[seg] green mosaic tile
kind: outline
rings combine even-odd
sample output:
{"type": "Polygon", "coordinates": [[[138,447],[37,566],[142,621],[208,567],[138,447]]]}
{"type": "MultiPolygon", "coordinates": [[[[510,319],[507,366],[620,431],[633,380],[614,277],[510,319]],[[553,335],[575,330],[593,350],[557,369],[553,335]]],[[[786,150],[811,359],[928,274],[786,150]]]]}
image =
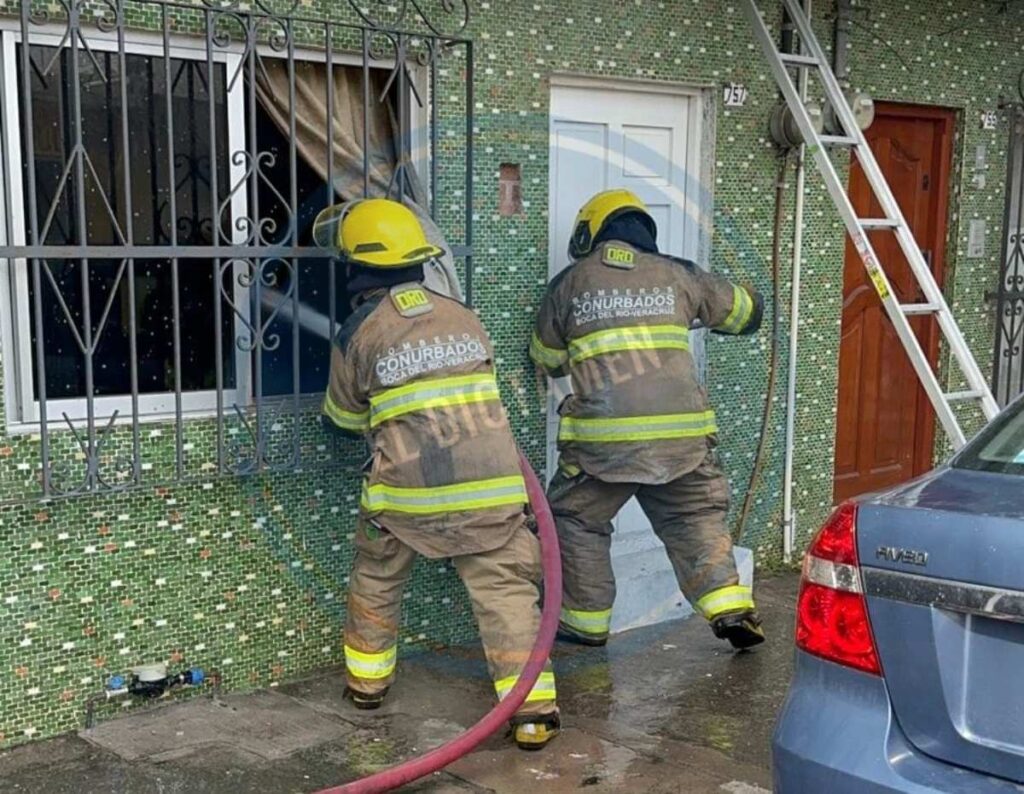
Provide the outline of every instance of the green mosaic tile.
{"type": "MultiPolygon", "coordinates": [[[[121,494],[0,506],[0,532],[9,550],[0,561],[0,747],[75,729],[82,724],[85,699],[132,664],[163,660],[175,667],[196,664],[218,672],[229,690],[268,686],[341,660],[340,641],[357,490],[357,450],[345,471],[214,479],[209,467],[215,453],[209,421],[186,424],[188,484],[156,486],[174,477],[173,426],[146,425],[141,439],[150,487],[121,494]]],[[[474,286],[476,307],[496,342],[501,385],[517,439],[538,469],[545,460],[544,401],[525,347],[547,274],[548,76],[562,72],[710,86],[716,100],[711,269],[769,291],[773,191],[779,163],[765,130],[777,93],[738,3],[721,0],[561,0],[475,2],[469,32],[475,51],[474,286]],[[507,219],[498,213],[498,177],[501,163],[521,164],[524,213],[507,219]],[[739,82],[751,90],[745,107],[721,108],[719,86],[739,82]]],[[[946,290],[966,336],[986,372],[992,359],[993,317],[981,296],[996,284],[1008,131],[1005,111],[995,132],[981,130],[979,115],[1014,93],[1024,42],[1024,9],[961,0],[860,3],[850,49],[851,82],[881,99],[946,105],[960,110],[946,290]],[[967,221],[977,216],[989,219],[988,257],[966,259],[967,221]],[[988,146],[986,188],[975,187],[969,166],[978,143],[988,146]]],[[[796,500],[799,545],[805,544],[831,507],[844,230],[818,177],[808,178],[797,413],[796,500]]],[[[708,340],[708,388],[721,425],[721,459],[738,498],[749,480],[766,388],[769,317],[764,330],[751,338],[708,340]]],[[[744,538],[763,567],[781,563],[781,505],[792,197],[784,227],[779,372],[768,454],[744,538]]],[[[403,645],[459,642],[475,634],[466,599],[450,565],[422,561],[410,585],[403,614],[403,645]]],[[[440,128],[439,219],[454,242],[464,239],[465,54],[454,50],[441,65],[437,97],[440,128]]],[[[38,438],[0,436],[0,502],[38,486],[38,438]]],[[[173,13],[169,26],[177,34],[202,34],[206,10],[198,6],[173,13]]],[[[123,5],[133,27],[158,30],[162,19],[150,5],[128,2],[123,5]]],[[[56,457],[80,467],[72,440],[65,434],[55,438],[56,457]]],[[[832,3],[814,4],[822,40],[830,38],[832,3]]],[[[319,454],[325,442],[312,425],[302,431],[303,443],[319,454]]],[[[86,15],[98,19],[111,8],[99,0],[86,4],[86,15]]],[[[334,46],[352,50],[359,41],[340,28],[334,46]]],[[[330,3],[303,0],[300,13],[315,16],[330,3]]],[[[3,0],[0,13],[17,14],[19,3],[3,0]]],[[[56,20],[61,5],[42,3],[56,20]]],[[[768,17],[778,23],[777,2],[768,17]]]]}

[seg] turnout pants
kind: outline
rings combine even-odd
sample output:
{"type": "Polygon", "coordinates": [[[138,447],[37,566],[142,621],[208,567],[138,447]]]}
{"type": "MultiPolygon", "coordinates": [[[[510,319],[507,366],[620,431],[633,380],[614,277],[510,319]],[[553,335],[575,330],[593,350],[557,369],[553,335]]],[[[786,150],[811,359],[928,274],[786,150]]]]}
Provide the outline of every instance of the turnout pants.
{"type": "MultiPolygon", "coordinates": [[[[540,623],[538,584],[541,578],[539,542],[523,523],[503,546],[490,552],[453,557],[453,564],[468,591],[497,696],[501,700],[512,690],[533,646],[540,623]]],[[[403,590],[417,553],[390,533],[361,522],[355,541],[357,551],[351,572],[344,644],[348,687],[372,695],[390,686],[396,677],[397,643],[403,590]]],[[[549,714],[556,711],[554,675],[549,662],[516,717],[549,714]]]]}
{"type": "Polygon", "coordinates": [[[730,536],[725,523],[728,506],[728,485],[722,472],[709,456],[693,471],[664,485],[604,482],[583,473],[571,476],[560,469],[549,486],[548,497],[558,530],[563,565],[563,606],[560,623],[573,632],[595,640],[608,636],[616,587],[610,556],[613,517],[631,497],[636,496],[653,529],[665,547],[684,596],[709,622],[724,613],[754,608],[751,588],[740,586],[730,536]]]}

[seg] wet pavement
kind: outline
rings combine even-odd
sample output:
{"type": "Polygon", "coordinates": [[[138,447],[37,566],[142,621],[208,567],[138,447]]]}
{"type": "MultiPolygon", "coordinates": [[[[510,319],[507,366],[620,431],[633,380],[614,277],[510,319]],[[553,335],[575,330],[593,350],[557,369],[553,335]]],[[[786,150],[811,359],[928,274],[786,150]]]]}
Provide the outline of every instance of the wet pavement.
{"type": "MultiPolygon", "coordinates": [[[[404,790],[428,792],[522,792],[543,787],[545,794],[583,790],[598,792],[721,792],[761,794],[770,789],[770,735],[790,677],[792,613],[798,579],[789,575],[760,580],[757,595],[770,641],[753,653],[733,654],[696,618],[617,634],[603,650],[558,644],[554,656],[565,731],[541,753],[521,753],[500,734],[443,772],[404,790]]],[[[493,697],[479,649],[472,647],[414,656],[400,662],[399,679],[380,712],[356,712],[343,698],[337,670],[267,692],[211,698],[199,697],[102,723],[91,731],[0,752],[0,792],[43,794],[102,792],[153,794],[309,792],[352,780],[435,746],[461,732],[479,718],[493,697]]]]}

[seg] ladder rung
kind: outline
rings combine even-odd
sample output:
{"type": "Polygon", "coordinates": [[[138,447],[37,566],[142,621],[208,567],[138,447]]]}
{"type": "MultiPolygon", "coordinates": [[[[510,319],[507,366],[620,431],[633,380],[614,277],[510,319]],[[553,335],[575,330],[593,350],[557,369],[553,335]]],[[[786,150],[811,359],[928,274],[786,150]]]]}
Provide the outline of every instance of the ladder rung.
{"type": "Polygon", "coordinates": [[[819,64],[817,60],[812,56],[790,53],[780,53],[780,59],[787,64],[805,66],[818,66],[819,64]]]}
{"type": "Polygon", "coordinates": [[[857,219],[860,226],[867,230],[874,229],[895,228],[899,226],[899,221],[887,218],[873,218],[871,219],[857,219]]]}
{"type": "Polygon", "coordinates": [[[856,138],[847,136],[823,135],[818,137],[820,142],[823,146],[832,146],[851,147],[856,145],[860,142],[856,138]]]}
{"type": "Polygon", "coordinates": [[[943,395],[947,402],[954,402],[971,400],[976,399],[980,399],[984,396],[981,392],[972,390],[953,392],[943,395]]]}
{"type": "Polygon", "coordinates": [[[900,307],[901,311],[906,315],[921,315],[935,313],[941,310],[939,306],[931,303],[921,303],[917,304],[905,304],[900,307]]]}

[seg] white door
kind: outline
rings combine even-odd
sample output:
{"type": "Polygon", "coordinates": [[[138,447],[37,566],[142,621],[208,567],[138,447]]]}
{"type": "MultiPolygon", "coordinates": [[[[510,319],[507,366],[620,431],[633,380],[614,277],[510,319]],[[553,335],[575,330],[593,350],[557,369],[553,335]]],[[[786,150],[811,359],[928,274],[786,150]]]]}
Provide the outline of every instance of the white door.
{"type": "MultiPolygon", "coordinates": [[[[552,86],[550,133],[549,276],[554,276],[569,263],[567,248],[576,214],[584,202],[600,190],[622,187],[632,190],[646,203],[658,226],[658,242],[661,252],[697,260],[701,207],[705,206],[705,189],[700,182],[701,93],[625,84],[612,88],[573,81],[552,86]]],[[[616,518],[612,554],[619,589],[613,616],[613,632],[685,614],[688,608],[678,590],[668,560],[635,499],[630,501],[616,518]]],[[[557,403],[570,387],[564,378],[552,388],[548,413],[548,472],[556,471],[557,403]]],[[[693,351],[700,365],[704,346],[695,340],[693,351]]]]}

